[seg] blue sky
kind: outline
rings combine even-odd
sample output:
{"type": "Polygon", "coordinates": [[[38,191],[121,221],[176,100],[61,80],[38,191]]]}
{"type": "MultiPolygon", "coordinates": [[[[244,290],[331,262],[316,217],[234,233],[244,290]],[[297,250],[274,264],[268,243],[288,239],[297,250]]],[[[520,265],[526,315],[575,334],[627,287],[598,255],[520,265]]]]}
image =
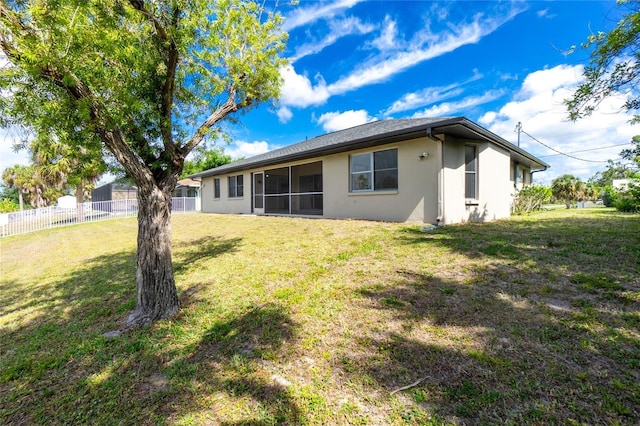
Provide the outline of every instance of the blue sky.
{"type": "MultiPolygon", "coordinates": [[[[627,124],[630,116],[620,112],[623,96],[608,100],[593,117],[574,123],[568,122],[562,100],[570,96],[580,79],[589,54],[579,49],[570,54],[572,46],[579,46],[591,32],[608,31],[619,21],[622,12],[613,1],[374,1],[339,0],[326,2],[302,1],[295,7],[280,6],[290,37],[286,53],[292,64],[282,71],[284,82],[282,98],[277,106],[264,106],[244,116],[241,125],[231,130],[237,142],[226,149],[236,156],[250,156],[322,134],[374,120],[414,117],[466,116],[508,140],[516,142],[515,126],[520,120],[524,131],[545,144],[581,159],[599,161],[618,158],[619,151],[627,146],[604,147],[628,143],[633,135],[640,134],[640,127],[627,124]]],[[[538,182],[547,183],[561,174],[572,173],[586,180],[606,165],[560,156],[522,133],[521,146],[552,165],[549,171],[534,175],[538,182]]]]}
{"type": "MultiPolygon", "coordinates": [[[[548,184],[553,178],[568,172],[586,180],[607,164],[597,162],[617,158],[620,151],[640,129],[627,123],[631,117],[619,110],[624,101],[623,95],[607,100],[593,116],[575,123],[569,122],[563,103],[579,82],[589,54],[579,49],[570,54],[572,46],[579,46],[591,32],[608,31],[619,21],[622,12],[613,1],[363,1],[356,0],[301,1],[295,7],[279,2],[278,9],[285,17],[284,28],[290,34],[286,55],[292,63],[281,71],[284,81],[281,99],[277,105],[263,105],[241,117],[241,122],[229,129],[235,142],[224,148],[235,157],[247,157],[323,134],[375,120],[430,116],[434,117],[465,116],[512,142],[516,142],[515,126],[520,121],[525,132],[547,145],[585,161],[558,155],[526,135],[521,134],[521,146],[550,164],[551,170],[534,175],[538,182],[548,184]]],[[[26,154],[11,154],[11,134],[0,139],[2,167],[26,160],[26,154]]]]}

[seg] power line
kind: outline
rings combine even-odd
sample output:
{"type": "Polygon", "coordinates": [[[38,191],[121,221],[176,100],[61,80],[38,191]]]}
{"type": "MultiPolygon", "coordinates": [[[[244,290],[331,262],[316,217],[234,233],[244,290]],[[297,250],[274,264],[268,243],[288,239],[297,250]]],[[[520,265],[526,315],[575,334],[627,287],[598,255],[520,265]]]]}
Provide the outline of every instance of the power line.
{"type": "Polygon", "coordinates": [[[608,160],[604,161],[600,160],[591,160],[579,158],[566,153],[560,151],[542,142],[526,132],[525,130],[519,129],[519,131],[525,134],[531,138],[533,140],[539,143],[549,149],[561,155],[581,161],[587,162],[598,163],[608,163],[608,160]]]}
{"type": "MultiPolygon", "coordinates": [[[[622,146],[631,145],[633,144],[629,141],[628,143],[624,143],[606,146],[582,150],[569,152],[566,154],[573,154],[577,153],[586,152],[604,149],[622,146]]],[[[565,154],[549,154],[551,155],[547,155],[537,156],[540,158],[550,157],[552,156],[563,155],[565,154]]]]}

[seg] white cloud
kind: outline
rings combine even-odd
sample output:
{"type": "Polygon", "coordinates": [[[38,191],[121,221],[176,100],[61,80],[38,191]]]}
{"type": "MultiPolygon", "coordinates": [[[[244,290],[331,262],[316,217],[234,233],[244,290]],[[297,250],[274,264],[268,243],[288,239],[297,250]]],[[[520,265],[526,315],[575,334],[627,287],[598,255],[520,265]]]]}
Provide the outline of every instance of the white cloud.
{"type": "Polygon", "coordinates": [[[418,108],[438,102],[447,99],[461,95],[464,91],[463,86],[471,82],[481,79],[483,76],[474,69],[474,75],[466,81],[445,86],[435,87],[429,87],[418,91],[405,94],[391,105],[382,115],[389,116],[395,113],[412,110],[418,108]]]}
{"type": "MultiPolygon", "coordinates": [[[[518,140],[514,130],[517,123],[522,122],[523,130],[540,141],[564,153],[570,153],[575,151],[592,150],[572,155],[579,158],[594,161],[602,161],[619,158],[620,147],[597,149],[606,146],[630,142],[632,136],[639,133],[638,128],[628,124],[631,115],[623,112],[624,96],[613,96],[605,100],[591,117],[574,122],[568,121],[568,114],[563,101],[572,96],[575,89],[581,80],[582,66],[559,65],[553,68],[533,72],[526,77],[520,90],[514,94],[513,99],[497,111],[486,112],[478,121],[490,130],[514,143],[518,140]]],[[[548,184],[554,178],[566,173],[574,174],[584,180],[590,177],[598,170],[605,169],[606,163],[597,163],[582,161],[560,155],[546,148],[523,133],[521,139],[521,147],[537,156],[551,165],[551,169],[544,173],[534,175],[536,179],[548,184]]]]}
{"type": "Polygon", "coordinates": [[[427,88],[420,91],[406,94],[392,104],[384,113],[385,116],[389,116],[395,113],[411,110],[450,98],[461,95],[464,90],[457,85],[449,85],[451,86],[427,88]]]}
{"type": "Polygon", "coordinates": [[[524,79],[521,90],[519,91],[518,96],[524,98],[528,98],[542,94],[548,95],[559,89],[573,88],[581,78],[583,68],[579,66],[559,65],[550,70],[547,69],[533,72],[524,79]]]}
{"type": "Polygon", "coordinates": [[[372,46],[382,51],[388,50],[396,47],[396,39],[398,31],[396,22],[387,15],[385,18],[380,36],[375,39],[371,42],[372,46]]]}
{"type": "Polygon", "coordinates": [[[468,110],[473,107],[493,101],[504,95],[504,91],[494,90],[486,93],[480,96],[471,96],[455,102],[447,102],[439,104],[413,114],[412,118],[431,117],[441,117],[446,116],[452,113],[460,113],[468,110]]]}
{"type": "Polygon", "coordinates": [[[306,56],[318,53],[327,47],[332,45],[341,38],[354,34],[361,35],[368,34],[376,28],[372,25],[363,23],[357,17],[350,17],[344,19],[334,20],[329,23],[329,34],[318,42],[313,42],[304,44],[298,47],[295,53],[291,59],[294,62],[306,56]]]}
{"type": "Polygon", "coordinates": [[[236,141],[228,146],[224,146],[225,153],[229,155],[234,159],[251,157],[257,155],[276,149],[278,147],[270,147],[266,141],[256,141],[252,142],[240,141],[236,141]]]}
{"type": "Polygon", "coordinates": [[[330,95],[324,80],[319,74],[316,78],[315,86],[306,75],[301,75],[296,72],[293,66],[289,65],[281,69],[281,75],[283,78],[283,83],[280,100],[283,106],[306,107],[312,105],[320,105],[325,103],[330,95]]]}
{"type": "Polygon", "coordinates": [[[549,8],[540,10],[536,13],[539,18],[552,19],[556,17],[558,15],[554,14],[550,14],[548,9],[549,8]]]}
{"type": "Polygon", "coordinates": [[[359,65],[356,71],[332,84],[327,87],[331,94],[340,94],[357,89],[364,86],[381,82],[396,74],[425,61],[453,51],[465,45],[477,43],[485,36],[493,32],[502,25],[513,18],[520,10],[513,9],[508,15],[498,18],[488,18],[481,14],[475,16],[473,22],[459,25],[451,30],[454,32],[434,34],[427,29],[418,33],[406,48],[389,55],[375,58],[367,63],[359,65]]]}
{"type": "MultiPolygon", "coordinates": [[[[409,42],[393,40],[397,36],[391,20],[387,18],[383,38],[378,39],[377,45],[382,48],[395,47],[367,61],[356,65],[351,73],[331,84],[327,84],[320,74],[315,75],[314,82],[305,74],[298,74],[292,65],[285,67],[280,71],[284,81],[281,97],[281,106],[303,108],[313,105],[322,105],[332,96],[346,93],[368,85],[379,83],[420,63],[455,50],[464,45],[476,43],[485,36],[491,33],[522,11],[517,5],[505,14],[491,18],[481,14],[476,15],[472,22],[449,26],[450,31],[434,34],[427,28],[417,33],[409,42]]],[[[317,11],[315,20],[330,14],[324,9],[325,14],[319,14],[320,7],[309,8],[317,11]]],[[[286,118],[291,111],[283,110],[281,115],[286,118]]]]}
{"type": "Polygon", "coordinates": [[[328,132],[332,132],[375,121],[377,120],[370,116],[366,110],[351,110],[340,113],[341,112],[331,112],[323,114],[317,119],[318,123],[322,125],[324,130],[328,132]]]}
{"type": "Polygon", "coordinates": [[[290,31],[294,29],[314,22],[321,19],[329,18],[340,12],[341,12],[354,6],[363,0],[340,0],[327,4],[314,4],[313,6],[305,7],[296,7],[293,12],[286,16],[284,21],[283,28],[286,31],[290,31]]]}
{"type": "Polygon", "coordinates": [[[278,109],[277,114],[278,118],[281,123],[286,123],[292,119],[293,115],[292,111],[289,108],[285,106],[282,106],[278,109]]]}

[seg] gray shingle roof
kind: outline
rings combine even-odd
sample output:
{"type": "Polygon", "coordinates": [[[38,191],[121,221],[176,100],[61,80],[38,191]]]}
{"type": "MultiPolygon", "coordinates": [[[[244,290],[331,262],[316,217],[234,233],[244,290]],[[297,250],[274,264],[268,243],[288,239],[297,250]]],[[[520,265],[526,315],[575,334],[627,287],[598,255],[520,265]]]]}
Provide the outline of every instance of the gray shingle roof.
{"type": "Polygon", "coordinates": [[[197,178],[218,175],[286,162],[311,158],[364,147],[368,147],[416,137],[424,136],[427,129],[432,128],[434,134],[443,133],[475,139],[485,139],[517,152],[546,168],[548,165],[505,140],[463,117],[447,118],[432,118],[398,119],[377,121],[330,133],[222,166],[195,174],[190,177],[197,178]]]}

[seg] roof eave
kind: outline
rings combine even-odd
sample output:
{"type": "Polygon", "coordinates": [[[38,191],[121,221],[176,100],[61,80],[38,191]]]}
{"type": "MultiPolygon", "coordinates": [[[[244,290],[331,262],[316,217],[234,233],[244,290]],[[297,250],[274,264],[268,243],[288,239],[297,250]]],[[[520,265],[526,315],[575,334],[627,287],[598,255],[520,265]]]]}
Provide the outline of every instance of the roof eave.
{"type": "Polygon", "coordinates": [[[474,132],[486,138],[505,149],[527,159],[533,163],[538,164],[542,170],[549,169],[550,165],[524,150],[518,146],[490,131],[463,117],[462,116],[462,121],[465,126],[474,132]]]}
{"type": "MultiPolygon", "coordinates": [[[[435,126],[422,124],[417,126],[387,133],[344,142],[334,145],[328,148],[324,146],[298,153],[252,162],[246,166],[241,163],[234,167],[228,167],[224,166],[205,171],[189,176],[191,178],[196,178],[209,177],[231,173],[239,171],[263,167],[269,165],[273,165],[323,156],[390,143],[406,140],[414,139],[425,136],[426,129],[435,126]]],[[[447,119],[433,124],[439,124],[450,121],[451,120],[447,119]]]]}
{"type": "Polygon", "coordinates": [[[322,146],[304,151],[251,162],[251,158],[227,165],[205,171],[189,176],[192,179],[216,176],[273,165],[319,157],[364,148],[405,140],[413,139],[425,136],[428,129],[434,134],[446,134],[445,127],[462,126],[483,139],[493,143],[509,151],[512,157],[526,159],[532,165],[536,165],[545,170],[551,166],[501,137],[493,133],[462,116],[447,118],[427,124],[420,124],[415,126],[394,131],[388,133],[369,136],[362,138],[338,143],[329,147],[322,146]]]}

